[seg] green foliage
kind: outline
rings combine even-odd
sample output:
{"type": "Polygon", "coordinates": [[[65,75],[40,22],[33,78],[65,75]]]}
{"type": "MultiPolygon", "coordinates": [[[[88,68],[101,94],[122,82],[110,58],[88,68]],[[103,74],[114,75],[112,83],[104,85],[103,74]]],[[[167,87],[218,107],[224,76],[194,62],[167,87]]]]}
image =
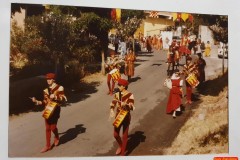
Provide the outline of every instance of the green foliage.
{"type": "Polygon", "coordinates": [[[226,43],[228,42],[228,18],[227,16],[217,15],[196,14],[192,14],[193,18],[193,23],[189,22],[188,19],[185,23],[183,20],[176,22],[175,23],[176,26],[180,26],[184,25],[186,26],[186,30],[183,30],[183,33],[187,33],[187,32],[191,31],[193,34],[198,35],[199,29],[199,25],[202,25],[209,26],[213,33],[213,38],[217,41],[223,42],[226,43]]]}
{"type": "Polygon", "coordinates": [[[213,31],[213,38],[218,41],[225,43],[228,43],[228,17],[226,16],[218,16],[216,20],[216,23],[215,24],[210,26],[209,28],[213,31]]]}
{"type": "MultiPolygon", "coordinates": [[[[209,26],[213,33],[213,38],[217,41],[224,42],[222,43],[227,43],[228,41],[228,17],[223,15],[209,15],[201,14],[197,14],[195,15],[194,16],[194,20],[195,26],[204,25],[209,26]]],[[[197,29],[199,28],[197,27],[196,27],[197,29]]]]}
{"type": "Polygon", "coordinates": [[[122,37],[129,37],[133,36],[136,31],[139,27],[142,21],[143,17],[143,15],[141,15],[145,12],[141,11],[135,11],[127,10],[123,10],[123,16],[121,22],[114,22],[114,28],[116,28],[118,32],[118,34],[122,37]],[[136,12],[136,16],[135,14],[136,12]]]}
{"type": "Polygon", "coordinates": [[[42,15],[27,17],[25,20],[25,28],[23,30],[13,25],[11,32],[11,57],[17,62],[21,61],[23,63],[14,63],[18,65],[12,65],[12,69],[17,66],[21,66],[17,68],[22,68],[27,65],[44,64],[58,67],[65,64],[69,61],[78,61],[79,65],[83,66],[90,63],[94,63],[101,60],[101,50],[106,50],[108,45],[107,36],[109,31],[112,27],[112,22],[108,19],[100,16],[93,12],[80,12],[80,9],[75,7],[51,6],[42,15]],[[78,13],[82,13],[77,17],[72,15],[72,13],[78,13]],[[17,60],[15,55],[21,55],[17,60]]]}
{"type": "Polygon", "coordinates": [[[145,18],[144,11],[140,10],[128,10],[122,9],[121,12],[121,22],[124,23],[128,20],[127,19],[136,17],[138,19],[143,19],[145,18]]]}

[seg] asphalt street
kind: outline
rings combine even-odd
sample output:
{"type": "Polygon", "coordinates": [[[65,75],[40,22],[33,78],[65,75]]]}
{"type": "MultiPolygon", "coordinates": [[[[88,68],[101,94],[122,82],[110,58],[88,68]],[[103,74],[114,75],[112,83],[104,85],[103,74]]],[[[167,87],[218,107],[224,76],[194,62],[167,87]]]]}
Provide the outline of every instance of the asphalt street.
{"type": "MultiPolygon", "coordinates": [[[[89,97],[78,102],[71,103],[66,107],[62,107],[61,116],[58,123],[58,127],[60,135],[60,145],[45,153],[40,153],[41,148],[45,146],[45,127],[44,120],[41,116],[41,112],[32,112],[9,119],[9,157],[77,157],[100,156],[114,156],[116,145],[113,135],[113,128],[112,123],[113,119],[109,119],[109,105],[113,97],[107,95],[107,86],[106,81],[95,87],[96,93],[86,95],[89,97]]],[[[163,86],[164,81],[167,77],[166,51],[156,51],[152,53],[145,53],[143,52],[138,54],[136,63],[135,74],[128,90],[134,94],[136,108],[132,113],[132,120],[130,125],[128,151],[127,155],[142,155],[161,154],[160,146],[164,147],[168,146],[176,135],[179,129],[185,122],[189,114],[190,109],[186,107],[186,112],[175,119],[165,113],[166,106],[169,90],[163,86]],[[146,151],[145,146],[151,146],[146,151]]],[[[215,75],[217,70],[221,69],[222,64],[222,60],[216,56],[216,51],[213,50],[213,55],[209,58],[205,58],[207,62],[206,72],[207,78],[215,75]]]]}

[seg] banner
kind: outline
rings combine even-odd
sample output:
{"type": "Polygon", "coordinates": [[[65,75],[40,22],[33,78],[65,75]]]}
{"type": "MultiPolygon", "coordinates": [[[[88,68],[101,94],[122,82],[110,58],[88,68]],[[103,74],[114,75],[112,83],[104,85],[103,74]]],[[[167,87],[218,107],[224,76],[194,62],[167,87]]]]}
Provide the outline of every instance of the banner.
{"type": "Polygon", "coordinates": [[[116,9],[116,19],[119,23],[121,20],[121,9],[116,9]]]}
{"type": "Polygon", "coordinates": [[[181,17],[184,22],[188,19],[189,15],[188,13],[183,13],[182,12],[181,17]]]}

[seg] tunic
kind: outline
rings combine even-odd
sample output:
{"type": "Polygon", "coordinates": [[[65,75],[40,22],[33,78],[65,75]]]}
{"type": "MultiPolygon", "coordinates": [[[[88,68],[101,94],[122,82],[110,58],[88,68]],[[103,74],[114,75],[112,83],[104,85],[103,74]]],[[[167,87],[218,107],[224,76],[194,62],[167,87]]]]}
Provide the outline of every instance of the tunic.
{"type": "Polygon", "coordinates": [[[206,61],[202,58],[198,59],[196,63],[198,70],[199,75],[198,78],[199,82],[204,82],[205,80],[205,70],[204,70],[206,65],[206,61]]]}
{"type": "Polygon", "coordinates": [[[125,57],[126,64],[125,69],[125,75],[130,76],[134,76],[134,62],[136,59],[136,58],[135,54],[127,54],[125,57]]]}
{"type": "Polygon", "coordinates": [[[181,105],[182,101],[181,98],[182,100],[182,92],[181,88],[182,84],[182,80],[180,78],[178,79],[171,79],[172,83],[172,89],[170,89],[170,92],[168,101],[166,111],[168,113],[170,113],[177,109],[181,105]]]}
{"type": "Polygon", "coordinates": [[[43,105],[46,107],[48,104],[48,102],[50,98],[49,98],[51,94],[54,94],[55,95],[55,99],[51,101],[58,103],[57,104],[57,105],[50,118],[46,120],[48,123],[49,124],[56,124],[60,116],[60,110],[61,112],[60,103],[67,100],[66,96],[64,94],[64,88],[62,86],[55,84],[50,88],[46,88],[43,92],[44,96],[43,105]]]}

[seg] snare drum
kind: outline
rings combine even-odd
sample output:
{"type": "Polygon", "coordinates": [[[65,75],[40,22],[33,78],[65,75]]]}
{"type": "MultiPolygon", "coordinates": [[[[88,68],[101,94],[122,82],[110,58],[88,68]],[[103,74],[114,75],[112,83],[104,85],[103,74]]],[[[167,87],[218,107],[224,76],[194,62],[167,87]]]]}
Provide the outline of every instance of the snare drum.
{"type": "Polygon", "coordinates": [[[114,82],[117,82],[121,77],[120,71],[119,70],[115,68],[116,69],[111,70],[109,74],[110,74],[114,82]]]}
{"type": "Polygon", "coordinates": [[[190,73],[186,79],[186,80],[194,89],[197,85],[198,87],[199,82],[195,74],[191,73],[190,73]]]}
{"type": "Polygon", "coordinates": [[[53,113],[56,107],[57,107],[57,103],[55,102],[49,102],[47,106],[46,106],[44,111],[43,112],[42,117],[46,118],[44,119],[49,119],[53,113]]]}
{"type": "Polygon", "coordinates": [[[113,121],[113,126],[117,128],[118,128],[126,116],[129,111],[121,110],[120,111],[115,119],[114,123],[113,121]]]}

